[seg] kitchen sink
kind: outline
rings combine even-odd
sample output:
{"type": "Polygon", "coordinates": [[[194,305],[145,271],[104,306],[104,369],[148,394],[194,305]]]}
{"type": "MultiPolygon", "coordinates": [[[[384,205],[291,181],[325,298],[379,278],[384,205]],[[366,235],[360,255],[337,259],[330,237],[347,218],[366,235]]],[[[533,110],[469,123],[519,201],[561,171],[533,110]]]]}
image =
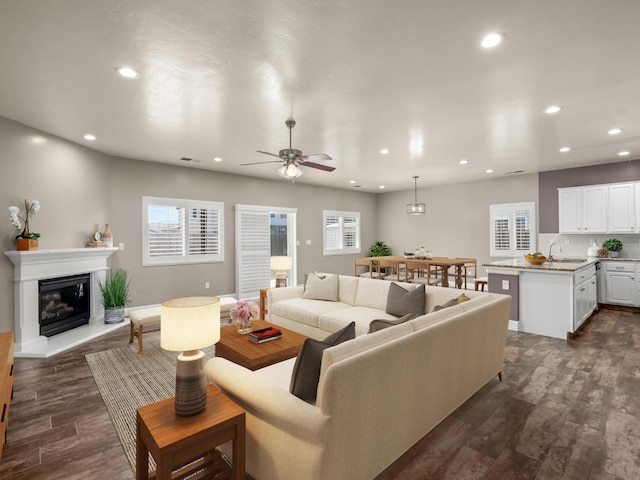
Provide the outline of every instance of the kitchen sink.
{"type": "Polygon", "coordinates": [[[585,258],[553,258],[552,262],[550,263],[580,263],[585,262],[588,260],[585,258]]]}

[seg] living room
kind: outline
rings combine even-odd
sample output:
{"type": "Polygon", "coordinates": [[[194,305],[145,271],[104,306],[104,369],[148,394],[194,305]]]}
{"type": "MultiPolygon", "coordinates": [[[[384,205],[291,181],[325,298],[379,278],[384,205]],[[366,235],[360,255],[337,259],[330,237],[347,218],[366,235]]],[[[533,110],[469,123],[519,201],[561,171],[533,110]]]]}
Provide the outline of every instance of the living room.
{"type": "MultiPolygon", "coordinates": [[[[72,108],[69,104],[44,105],[40,121],[30,123],[27,116],[18,115],[9,98],[0,103],[0,156],[5,171],[0,180],[0,198],[5,206],[18,205],[25,199],[38,199],[43,207],[31,220],[31,230],[40,233],[40,249],[82,248],[109,223],[116,246],[124,246],[110,257],[109,267],[126,269],[131,279],[131,307],[155,305],[171,297],[236,294],[235,208],[236,204],[296,208],[296,277],[291,283],[302,283],[305,273],[318,270],[351,275],[355,258],[365,255],[367,246],[378,240],[386,241],[397,255],[423,246],[440,256],[476,257],[479,265],[490,261],[489,206],[493,204],[535,202],[540,233],[557,233],[557,204],[550,200],[558,187],[587,184],[565,179],[590,177],[592,183],[640,180],[636,114],[634,86],[621,87],[637,76],[631,65],[621,80],[616,79],[616,100],[626,100],[591,116],[582,138],[589,141],[573,148],[576,158],[557,153],[566,124],[560,125],[542,112],[547,103],[555,100],[537,97],[537,103],[526,108],[537,112],[527,143],[506,154],[495,154],[500,164],[496,171],[471,178],[457,160],[470,154],[459,149],[449,155],[427,149],[430,155],[448,157],[446,166],[426,158],[405,162],[405,153],[391,158],[389,167],[373,159],[369,173],[366,154],[359,154],[358,170],[350,165],[349,148],[341,147],[339,156],[327,147],[332,144],[332,132],[316,133],[318,102],[307,102],[307,112],[293,111],[299,124],[293,132],[294,146],[331,153],[340,176],[308,170],[295,184],[277,177],[274,166],[245,166],[246,175],[223,168],[224,163],[249,163],[267,159],[254,152],[259,149],[275,151],[288,145],[284,121],[291,109],[281,103],[267,115],[261,112],[256,123],[250,122],[251,108],[231,114],[235,142],[226,152],[245,144],[239,154],[223,155],[223,162],[184,163],[177,159],[193,151],[212,151],[212,144],[200,145],[197,138],[187,136],[181,150],[170,151],[171,161],[161,161],[124,148],[118,153],[104,153],[99,130],[96,144],[81,139],[86,127],[78,117],[67,123],[76,125],[74,137],[46,129],[47,122],[64,123],[72,108]],[[220,263],[143,267],[143,220],[142,201],[145,196],[224,202],[224,261],[220,263]],[[354,210],[361,214],[361,255],[323,256],[323,210],[354,210]],[[406,205],[414,201],[413,176],[418,175],[416,198],[427,205],[426,215],[406,216],[406,205]],[[621,137],[608,136],[606,130],[622,117],[626,122],[621,137]],[[367,178],[366,188],[357,188],[347,182],[358,173],[367,178]],[[542,157],[553,157],[555,163],[545,170],[542,157]],[[262,125],[269,138],[252,136],[262,125]],[[591,117],[604,117],[597,132],[591,117]],[[440,170],[449,170],[447,181],[440,182],[440,170]],[[387,177],[395,182],[380,190],[387,177]],[[513,173],[524,163],[523,173],[513,173]],[[631,152],[625,157],[617,156],[622,151],[631,152]],[[245,135],[241,129],[251,123],[245,135]],[[314,125],[305,129],[305,120],[314,125]]],[[[7,258],[0,265],[0,332],[14,330],[14,267],[7,258]]],[[[335,130],[352,131],[354,118],[368,118],[349,114],[350,101],[335,116],[323,110],[335,130]]],[[[7,219],[0,224],[5,251],[14,250],[16,230],[7,219]]],[[[629,28],[622,13],[606,16],[606,26],[595,39],[622,23],[621,30],[629,28]]],[[[135,144],[139,141],[124,129],[110,133],[112,143],[135,144]]],[[[460,105],[455,113],[461,119],[459,128],[479,132],[478,124],[464,120],[466,109],[460,105]]],[[[139,143],[159,143],[165,132],[161,126],[139,143]]],[[[456,135],[440,130],[435,135],[449,138],[452,144],[469,144],[473,138],[451,139],[456,135]]],[[[77,100],[77,110],[101,110],[84,97],[77,100]]],[[[126,126],[125,115],[107,120],[105,131],[121,122],[126,126]]],[[[485,162],[492,152],[488,148],[469,164],[485,162]]],[[[496,143],[508,143],[509,135],[493,131],[496,143]]],[[[597,25],[599,7],[591,1],[591,20],[597,25]]],[[[17,91],[18,103],[29,104],[28,94],[17,91]]],[[[376,133],[367,140],[378,153],[376,133]]],[[[217,144],[224,144],[224,128],[220,127],[217,144]]],[[[136,103],[134,94],[116,104],[136,103]]],[[[584,107],[581,114],[569,114],[576,121],[590,108],[584,107]]],[[[392,110],[392,115],[399,119],[404,111],[392,110]]],[[[528,128],[510,117],[519,130],[528,128]]],[[[0,50],[8,60],[10,49],[6,47],[0,50]]],[[[393,94],[382,103],[395,103],[393,94]]],[[[32,78],[45,79],[38,70],[32,78]]],[[[638,8],[629,7],[631,19],[638,8]]],[[[122,338],[108,344],[112,349],[122,338]]],[[[103,96],[96,89],[90,95],[103,96]]]]}

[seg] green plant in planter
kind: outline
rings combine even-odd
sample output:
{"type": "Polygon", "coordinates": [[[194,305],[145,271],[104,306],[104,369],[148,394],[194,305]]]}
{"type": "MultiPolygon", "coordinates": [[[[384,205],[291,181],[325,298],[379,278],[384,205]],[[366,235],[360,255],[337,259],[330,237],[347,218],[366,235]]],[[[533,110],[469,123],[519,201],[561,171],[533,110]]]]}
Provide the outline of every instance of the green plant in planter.
{"type": "Polygon", "coordinates": [[[129,299],[129,282],[126,270],[116,270],[109,273],[105,281],[98,284],[102,299],[102,303],[105,308],[105,323],[118,323],[124,321],[124,308],[129,299]]]}
{"type": "Polygon", "coordinates": [[[602,247],[605,248],[611,252],[611,251],[615,252],[619,252],[623,249],[623,245],[621,241],[615,238],[605,240],[602,244],[602,247]]]}
{"type": "Polygon", "coordinates": [[[374,257],[387,256],[391,255],[391,248],[381,241],[377,241],[370,246],[367,255],[369,257],[374,257]]]}

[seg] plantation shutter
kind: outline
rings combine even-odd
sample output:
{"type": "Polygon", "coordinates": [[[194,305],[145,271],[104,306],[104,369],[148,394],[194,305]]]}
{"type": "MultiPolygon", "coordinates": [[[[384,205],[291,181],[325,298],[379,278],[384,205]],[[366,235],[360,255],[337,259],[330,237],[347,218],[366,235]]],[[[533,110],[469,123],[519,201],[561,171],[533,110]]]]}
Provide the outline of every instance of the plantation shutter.
{"type": "Polygon", "coordinates": [[[202,208],[191,208],[189,211],[189,223],[188,227],[189,239],[188,243],[189,255],[195,255],[220,254],[220,215],[218,210],[202,208]]]}
{"type": "Polygon", "coordinates": [[[175,206],[155,205],[149,205],[148,209],[149,223],[149,239],[148,244],[149,252],[149,256],[153,257],[173,255],[184,255],[184,239],[185,235],[184,228],[184,209],[175,206]]]}
{"type": "Polygon", "coordinates": [[[270,286],[270,219],[268,210],[254,209],[245,205],[236,205],[236,291],[239,299],[254,299],[259,297],[259,290],[270,286]]]}
{"type": "Polygon", "coordinates": [[[323,212],[323,243],[324,255],[355,254],[360,253],[360,213],[356,212],[349,212],[329,211],[327,210],[323,212]]]}
{"type": "Polygon", "coordinates": [[[516,257],[536,250],[535,232],[535,203],[520,203],[518,204],[503,204],[490,206],[490,256],[507,256],[516,257]]]}

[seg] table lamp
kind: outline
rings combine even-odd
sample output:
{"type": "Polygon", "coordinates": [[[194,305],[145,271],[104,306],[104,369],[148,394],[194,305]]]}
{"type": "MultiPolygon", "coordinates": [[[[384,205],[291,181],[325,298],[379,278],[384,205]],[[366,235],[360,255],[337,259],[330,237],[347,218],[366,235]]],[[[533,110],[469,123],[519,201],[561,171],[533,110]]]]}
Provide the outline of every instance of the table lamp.
{"type": "Polygon", "coordinates": [[[176,376],[175,411],[179,416],[192,416],[205,409],[207,397],[205,376],[203,367],[204,359],[204,353],[200,349],[213,345],[220,340],[220,300],[216,297],[186,297],[169,300],[161,303],[161,347],[166,350],[183,352],[177,357],[176,376]]]}
{"type": "Polygon", "coordinates": [[[287,271],[291,270],[292,266],[292,258],[288,256],[272,256],[270,261],[271,263],[271,270],[277,270],[276,279],[276,287],[287,287],[287,271]]]}

